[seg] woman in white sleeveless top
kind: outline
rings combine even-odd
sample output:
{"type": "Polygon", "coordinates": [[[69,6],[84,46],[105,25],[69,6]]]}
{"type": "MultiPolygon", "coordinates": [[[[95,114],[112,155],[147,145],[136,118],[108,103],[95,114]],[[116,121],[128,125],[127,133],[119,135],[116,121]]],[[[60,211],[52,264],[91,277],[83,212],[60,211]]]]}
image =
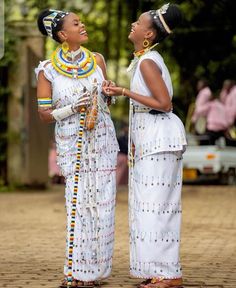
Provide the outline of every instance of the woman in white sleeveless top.
{"type": "Polygon", "coordinates": [[[36,70],[36,74],[38,78],[38,93],[39,115],[42,120],[49,123],[56,120],[55,133],[58,157],[57,159],[62,173],[65,177],[66,185],[65,193],[67,216],[67,232],[66,259],[64,267],[65,278],[60,287],[95,287],[96,281],[108,277],[111,272],[114,238],[114,213],[116,190],[116,164],[118,145],[106,98],[101,93],[101,87],[106,75],[105,63],[101,55],[93,53],[80,45],[89,39],[84,25],[76,13],[48,10],[41,12],[38,18],[39,30],[45,35],[51,36],[56,41],[63,44],[56,49],[50,60],[42,61],[36,70]],[[90,119],[85,114],[85,109],[92,104],[90,119]]]}
{"type": "Polygon", "coordinates": [[[179,253],[181,217],[182,161],[182,157],[186,144],[186,139],[183,124],[175,114],[171,112],[172,106],[171,101],[173,93],[170,75],[161,55],[157,52],[152,50],[156,43],[162,41],[178,23],[181,17],[178,7],[174,5],[164,5],[161,9],[143,13],[133,25],[128,38],[133,42],[135,50],[135,57],[128,70],[132,71],[130,90],[119,87],[104,87],[104,91],[110,95],[122,95],[130,98],[130,175],[129,198],[130,232],[130,270],[132,276],[147,279],[137,287],[158,287],[162,288],[173,287],[182,287],[182,276],[179,253]]]}

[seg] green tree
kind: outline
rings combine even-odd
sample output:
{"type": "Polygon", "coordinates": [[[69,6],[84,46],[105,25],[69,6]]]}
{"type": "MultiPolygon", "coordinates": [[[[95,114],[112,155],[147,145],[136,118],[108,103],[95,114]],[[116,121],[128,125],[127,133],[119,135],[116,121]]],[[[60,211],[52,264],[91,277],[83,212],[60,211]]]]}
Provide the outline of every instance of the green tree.
{"type": "MultiPolygon", "coordinates": [[[[184,120],[187,113],[188,105],[195,100],[195,88],[198,78],[204,78],[208,79],[214,92],[217,93],[221,87],[223,80],[227,78],[235,79],[236,71],[236,24],[235,11],[236,5],[234,0],[178,0],[170,2],[179,4],[184,17],[181,27],[157,48],[163,56],[171,73],[175,91],[174,104],[174,111],[184,120]]],[[[7,25],[12,21],[23,17],[24,21],[34,21],[41,10],[45,8],[67,9],[79,13],[86,25],[89,33],[89,41],[86,45],[89,49],[102,53],[107,63],[108,77],[122,85],[127,87],[129,80],[126,72],[126,68],[132,58],[132,45],[127,39],[131,25],[143,11],[157,8],[167,2],[162,0],[86,0],[57,1],[53,0],[5,0],[6,14],[5,56],[0,61],[0,82],[1,86],[0,93],[0,145],[1,152],[0,163],[2,168],[6,164],[7,128],[7,98],[10,90],[7,84],[7,73],[9,65],[14,65],[15,59],[20,56],[14,49],[14,41],[18,40],[8,32],[7,25]]],[[[120,99],[112,109],[113,116],[117,122],[128,115],[128,99],[120,99]]],[[[48,39],[46,48],[51,50],[54,44],[48,39]]]]}
{"type": "Polygon", "coordinates": [[[223,80],[228,78],[235,79],[236,71],[236,66],[234,65],[236,58],[235,50],[236,44],[236,24],[234,12],[236,7],[235,2],[231,0],[201,1],[177,1],[182,9],[184,14],[184,20],[181,28],[177,33],[173,40],[174,46],[171,45],[171,53],[176,60],[179,67],[180,77],[179,97],[182,101],[185,107],[181,107],[183,112],[190,102],[195,100],[195,87],[198,78],[205,78],[209,80],[210,85],[216,94],[221,87],[223,80]]]}

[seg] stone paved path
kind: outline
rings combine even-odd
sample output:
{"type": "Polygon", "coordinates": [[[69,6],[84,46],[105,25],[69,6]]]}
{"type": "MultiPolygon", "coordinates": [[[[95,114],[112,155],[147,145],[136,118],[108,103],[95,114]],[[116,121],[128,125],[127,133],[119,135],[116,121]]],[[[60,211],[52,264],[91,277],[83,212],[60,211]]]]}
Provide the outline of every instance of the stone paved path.
{"type": "MultiPolygon", "coordinates": [[[[24,192],[4,193],[0,194],[0,287],[9,287],[19,288],[23,287],[42,288],[56,288],[62,279],[64,256],[65,218],[63,186],[53,186],[50,191],[36,192],[24,192]]],[[[236,288],[236,188],[224,186],[183,186],[183,219],[181,256],[185,283],[184,287],[236,288]]],[[[117,197],[116,224],[116,237],[113,274],[104,284],[104,288],[116,288],[121,287],[134,288],[138,281],[129,277],[128,256],[128,236],[127,187],[119,190],[117,197]]]]}

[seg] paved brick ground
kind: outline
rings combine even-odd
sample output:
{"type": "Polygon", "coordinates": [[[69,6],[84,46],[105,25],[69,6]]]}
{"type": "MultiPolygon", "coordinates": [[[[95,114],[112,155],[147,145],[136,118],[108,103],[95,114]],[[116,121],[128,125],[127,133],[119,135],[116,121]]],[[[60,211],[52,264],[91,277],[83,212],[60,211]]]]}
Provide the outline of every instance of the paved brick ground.
{"type": "MultiPolygon", "coordinates": [[[[0,287],[12,287],[53,288],[57,287],[62,277],[62,268],[64,260],[65,215],[63,190],[63,186],[55,186],[47,192],[7,193],[0,193],[0,287]]],[[[236,187],[216,186],[184,186],[183,193],[183,212],[182,247],[182,261],[185,283],[185,287],[209,287],[214,288],[225,287],[236,288],[236,216],[236,187]]],[[[120,287],[133,288],[138,281],[129,277],[128,257],[127,192],[125,188],[119,191],[117,199],[116,230],[116,239],[113,272],[112,276],[104,284],[104,288],[116,288],[120,287]]]]}

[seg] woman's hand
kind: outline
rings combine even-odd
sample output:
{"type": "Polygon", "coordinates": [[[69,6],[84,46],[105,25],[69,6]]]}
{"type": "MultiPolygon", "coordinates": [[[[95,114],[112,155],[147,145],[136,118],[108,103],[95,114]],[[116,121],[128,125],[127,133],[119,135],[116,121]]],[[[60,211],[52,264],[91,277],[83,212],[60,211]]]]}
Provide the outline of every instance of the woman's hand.
{"type": "Polygon", "coordinates": [[[103,86],[102,89],[104,94],[110,97],[113,96],[118,96],[122,95],[123,87],[113,86],[103,86]]]}
{"type": "Polygon", "coordinates": [[[76,102],[72,104],[72,111],[79,112],[80,112],[82,108],[87,108],[90,104],[91,106],[91,98],[89,93],[84,93],[76,102]]]}
{"type": "Polygon", "coordinates": [[[102,87],[116,86],[116,85],[113,81],[109,80],[104,80],[102,84],[102,87]]]}
{"type": "Polygon", "coordinates": [[[109,94],[109,87],[113,86],[114,88],[116,85],[113,81],[109,80],[104,80],[102,84],[102,90],[103,94],[106,94],[104,95],[109,96],[107,93],[108,92],[109,94]]]}
{"type": "Polygon", "coordinates": [[[103,94],[106,94],[104,95],[111,97],[111,96],[115,96],[122,95],[118,92],[123,90],[121,89],[123,88],[116,86],[116,84],[110,80],[105,80],[106,81],[103,81],[102,86],[102,90],[103,94]]]}

